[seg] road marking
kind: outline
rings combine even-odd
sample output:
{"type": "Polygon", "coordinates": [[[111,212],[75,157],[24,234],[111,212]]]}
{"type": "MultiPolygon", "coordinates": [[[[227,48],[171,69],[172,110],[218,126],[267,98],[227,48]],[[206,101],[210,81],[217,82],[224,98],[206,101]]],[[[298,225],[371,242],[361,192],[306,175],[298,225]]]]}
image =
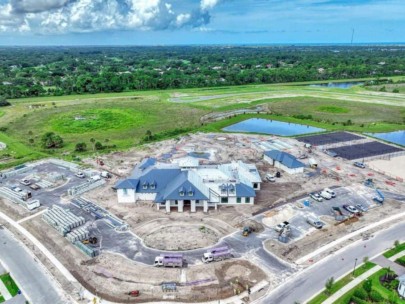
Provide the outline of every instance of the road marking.
{"type": "Polygon", "coordinates": [[[45,209],[32,215],[22,219],[18,220],[17,223],[20,224],[26,221],[36,217],[37,216],[42,214],[48,210],[48,208],[45,209]]]}
{"type": "Polygon", "coordinates": [[[2,295],[6,301],[12,298],[11,294],[10,293],[2,281],[0,279],[0,295],[2,295]]]}

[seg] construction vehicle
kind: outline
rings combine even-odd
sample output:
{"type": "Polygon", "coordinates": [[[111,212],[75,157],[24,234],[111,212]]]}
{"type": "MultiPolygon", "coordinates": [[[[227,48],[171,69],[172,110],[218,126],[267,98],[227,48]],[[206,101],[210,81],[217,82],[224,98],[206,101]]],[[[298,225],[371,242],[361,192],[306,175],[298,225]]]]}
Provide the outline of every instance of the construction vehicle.
{"type": "Polygon", "coordinates": [[[222,246],[224,247],[220,247],[214,248],[208,251],[203,255],[202,260],[205,264],[206,263],[228,259],[232,257],[232,255],[228,246],[222,246]]]}
{"type": "Polygon", "coordinates": [[[275,227],[274,229],[276,230],[274,231],[281,232],[285,229],[288,229],[290,225],[291,224],[287,221],[285,221],[281,223],[276,226],[275,227]]]}
{"type": "Polygon", "coordinates": [[[163,266],[164,267],[183,267],[184,263],[183,255],[181,254],[160,254],[162,255],[156,257],[154,262],[154,266],[157,267],[163,266]]]}
{"type": "Polygon", "coordinates": [[[375,189],[377,194],[378,195],[374,197],[373,200],[378,203],[381,204],[383,204],[385,199],[385,198],[381,191],[377,189],[375,189]]]}
{"type": "Polygon", "coordinates": [[[289,222],[286,221],[276,226],[275,230],[280,233],[279,234],[278,239],[280,242],[287,243],[291,234],[291,227],[289,223],[289,222]]]}
{"type": "Polygon", "coordinates": [[[84,244],[97,244],[98,240],[97,237],[89,237],[89,239],[86,239],[81,242],[84,244]]]}
{"type": "Polygon", "coordinates": [[[128,295],[132,297],[138,297],[140,294],[139,290],[134,290],[129,292],[128,291],[128,295]]]}
{"type": "Polygon", "coordinates": [[[256,230],[252,227],[250,226],[247,226],[243,227],[242,235],[245,237],[249,236],[251,233],[255,231],[256,230]]]}

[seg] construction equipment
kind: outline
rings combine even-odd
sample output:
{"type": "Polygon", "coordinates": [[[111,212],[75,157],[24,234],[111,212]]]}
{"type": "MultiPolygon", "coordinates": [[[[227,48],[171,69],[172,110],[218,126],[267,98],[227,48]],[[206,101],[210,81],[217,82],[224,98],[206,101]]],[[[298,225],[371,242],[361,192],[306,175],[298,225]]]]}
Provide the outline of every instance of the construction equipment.
{"type": "Polygon", "coordinates": [[[233,257],[232,256],[230,250],[228,246],[222,246],[224,247],[220,247],[214,248],[208,251],[203,255],[202,260],[205,263],[207,263],[215,261],[219,261],[233,257]]]}
{"type": "Polygon", "coordinates": [[[380,204],[383,204],[385,199],[385,198],[381,191],[377,189],[375,189],[377,194],[377,196],[373,198],[374,201],[380,204]]]}
{"type": "Polygon", "coordinates": [[[276,231],[279,232],[278,240],[281,242],[286,243],[287,243],[289,238],[291,234],[291,227],[289,223],[290,222],[283,222],[283,223],[276,226],[276,231]]]}
{"type": "Polygon", "coordinates": [[[252,227],[250,226],[247,226],[243,227],[242,235],[245,237],[249,236],[251,233],[255,231],[256,230],[252,227]]]}
{"type": "Polygon", "coordinates": [[[87,239],[82,240],[82,243],[85,244],[97,244],[98,240],[97,237],[90,237],[87,239]]]}
{"type": "Polygon", "coordinates": [[[181,254],[160,254],[162,255],[156,257],[155,259],[154,266],[157,267],[163,266],[164,267],[183,267],[184,262],[183,255],[181,254]]]}

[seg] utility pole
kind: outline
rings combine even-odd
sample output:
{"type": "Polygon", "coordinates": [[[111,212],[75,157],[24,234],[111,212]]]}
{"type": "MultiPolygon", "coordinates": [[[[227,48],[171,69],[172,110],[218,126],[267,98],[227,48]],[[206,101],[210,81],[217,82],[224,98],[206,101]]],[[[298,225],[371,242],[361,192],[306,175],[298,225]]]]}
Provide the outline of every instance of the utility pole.
{"type": "Polygon", "coordinates": [[[355,258],[355,262],[353,272],[353,276],[354,276],[357,263],[357,260],[359,259],[355,258]]]}

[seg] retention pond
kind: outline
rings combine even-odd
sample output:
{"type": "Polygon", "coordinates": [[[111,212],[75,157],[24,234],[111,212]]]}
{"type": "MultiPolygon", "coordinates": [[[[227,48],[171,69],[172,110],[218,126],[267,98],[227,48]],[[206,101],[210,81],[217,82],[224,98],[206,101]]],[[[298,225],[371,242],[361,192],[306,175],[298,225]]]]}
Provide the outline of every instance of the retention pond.
{"type": "Polygon", "coordinates": [[[253,118],[229,126],[222,129],[223,131],[230,132],[262,133],[265,134],[284,136],[290,136],[306,134],[320,132],[325,131],[324,129],[313,127],[306,125],[271,120],[255,118],[253,118]]]}
{"type": "Polygon", "coordinates": [[[402,131],[398,131],[386,133],[365,133],[368,135],[376,138],[381,139],[385,141],[403,146],[405,146],[405,132],[404,130],[402,131]]]}

